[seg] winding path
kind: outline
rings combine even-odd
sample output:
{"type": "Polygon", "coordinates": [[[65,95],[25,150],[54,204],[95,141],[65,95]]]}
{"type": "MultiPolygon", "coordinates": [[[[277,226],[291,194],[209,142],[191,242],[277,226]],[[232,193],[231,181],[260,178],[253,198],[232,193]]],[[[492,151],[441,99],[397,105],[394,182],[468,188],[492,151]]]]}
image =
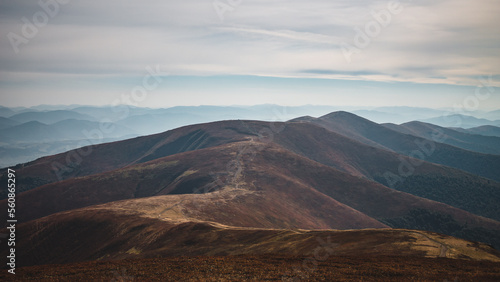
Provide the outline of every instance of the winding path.
{"type": "Polygon", "coordinates": [[[437,256],[445,258],[447,257],[448,247],[447,245],[440,242],[432,238],[425,234],[421,233],[417,231],[405,231],[407,232],[415,234],[418,234],[435,243],[439,245],[440,247],[440,254],[437,256]]]}

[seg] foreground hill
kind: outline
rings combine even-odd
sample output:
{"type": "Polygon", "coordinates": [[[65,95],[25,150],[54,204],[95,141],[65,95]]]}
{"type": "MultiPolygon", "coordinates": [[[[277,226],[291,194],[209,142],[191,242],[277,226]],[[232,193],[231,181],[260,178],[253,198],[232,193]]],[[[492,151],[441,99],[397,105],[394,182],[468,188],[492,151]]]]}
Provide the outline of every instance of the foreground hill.
{"type": "MultiPolygon", "coordinates": [[[[255,255],[270,254],[296,255],[339,256],[387,256],[447,258],[500,262],[500,254],[489,246],[430,232],[407,230],[383,229],[372,229],[341,231],[335,230],[317,230],[313,231],[300,229],[293,230],[234,227],[212,222],[186,220],[181,216],[169,214],[164,218],[157,218],[157,214],[151,209],[134,210],[130,202],[121,202],[111,205],[97,206],[54,214],[44,218],[19,225],[16,230],[17,235],[16,242],[23,248],[17,248],[18,267],[30,265],[79,262],[93,260],[107,260],[183,256],[255,255]]],[[[9,250],[3,245],[0,253],[4,258],[9,250]]]]}
{"type": "MultiPolygon", "coordinates": [[[[287,150],[277,144],[252,141],[245,141],[182,153],[104,173],[71,179],[43,186],[18,195],[18,219],[24,222],[62,211],[106,203],[111,207],[126,210],[154,213],[155,217],[172,214],[184,214],[187,220],[211,221],[232,226],[263,228],[345,229],[380,228],[389,227],[429,230],[500,246],[500,223],[447,205],[394,190],[367,179],[350,175],[287,150]],[[114,205],[115,201],[138,198],[130,202],[114,205]],[[165,195],[162,199],[149,197],[165,195]]],[[[6,199],[0,202],[0,208],[6,207],[6,199]]]]}

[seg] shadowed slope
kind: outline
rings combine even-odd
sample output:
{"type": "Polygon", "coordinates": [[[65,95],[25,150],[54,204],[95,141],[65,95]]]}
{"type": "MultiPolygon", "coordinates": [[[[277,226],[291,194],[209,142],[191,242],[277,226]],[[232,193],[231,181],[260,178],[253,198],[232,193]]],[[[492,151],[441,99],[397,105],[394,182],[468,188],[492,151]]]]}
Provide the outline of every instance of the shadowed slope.
{"type": "Polygon", "coordinates": [[[391,152],[364,145],[346,137],[325,129],[319,130],[316,126],[306,123],[298,123],[294,124],[288,124],[284,130],[275,136],[274,142],[289,150],[321,163],[338,169],[347,173],[372,179],[389,187],[418,196],[441,202],[484,216],[500,221],[500,183],[481,178],[463,171],[407,157],[391,152]],[[404,173],[400,173],[402,168],[404,173]]]}
{"type": "Polygon", "coordinates": [[[455,130],[441,127],[431,124],[416,121],[398,125],[391,124],[384,126],[400,132],[432,140],[436,133],[437,132],[441,132],[443,143],[463,149],[486,154],[493,154],[500,155],[500,138],[498,137],[486,136],[462,132],[455,130]]]}
{"type": "MultiPolygon", "coordinates": [[[[427,161],[460,169],[480,176],[495,180],[500,182],[500,176],[497,169],[500,168],[500,156],[484,154],[473,152],[419,137],[402,133],[362,118],[347,112],[335,112],[313,120],[307,119],[296,119],[291,121],[311,123],[318,125],[335,132],[362,143],[379,148],[387,149],[404,155],[411,156],[423,159],[427,161]]],[[[445,137],[444,133],[438,134],[435,140],[439,141],[445,137]]]]}

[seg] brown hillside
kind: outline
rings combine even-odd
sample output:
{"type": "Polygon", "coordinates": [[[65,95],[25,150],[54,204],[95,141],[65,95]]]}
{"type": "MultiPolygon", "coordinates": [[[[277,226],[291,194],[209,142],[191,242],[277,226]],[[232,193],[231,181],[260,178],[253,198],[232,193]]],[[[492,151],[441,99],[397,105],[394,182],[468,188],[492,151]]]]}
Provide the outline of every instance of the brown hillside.
{"type": "MultiPolygon", "coordinates": [[[[79,262],[93,260],[103,260],[149,258],[171,256],[199,256],[283,254],[284,255],[313,255],[317,248],[323,248],[322,255],[326,252],[333,256],[386,256],[441,257],[500,262],[500,254],[489,246],[435,233],[409,230],[379,229],[354,230],[346,231],[322,230],[311,231],[305,230],[286,230],[233,227],[202,221],[187,221],[183,218],[175,216],[159,219],[139,211],[135,211],[126,201],[110,205],[96,206],[52,215],[44,218],[19,225],[17,229],[19,247],[16,254],[18,267],[31,265],[79,262]]],[[[3,246],[0,254],[5,257],[8,251],[3,246]]]]}
{"type": "MultiPolygon", "coordinates": [[[[76,176],[84,176],[109,171],[182,152],[251,140],[255,142],[275,143],[290,151],[356,176],[362,176],[407,193],[441,202],[483,216],[500,220],[500,207],[497,199],[500,195],[500,184],[462,171],[413,159],[385,150],[372,147],[310,123],[271,123],[252,121],[225,121],[185,127],[159,134],[91,147],[90,155],[81,158],[81,162],[65,164],[65,173],[59,172],[63,177],[70,179],[76,176]],[[417,163],[409,176],[400,177],[399,170],[403,163],[417,163]],[[387,173],[396,179],[387,177],[387,173]]],[[[26,165],[18,170],[18,191],[28,190],[57,180],[56,174],[52,168],[56,164],[64,164],[67,157],[78,153],[78,150],[42,159],[26,165]]],[[[438,155],[454,155],[441,151],[438,155]]],[[[254,154],[259,153],[254,150],[244,154],[254,154]]],[[[394,138],[393,142],[402,142],[399,138],[394,138]]],[[[243,142],[240,150],[247,150],[243,142]]],[[[356,122],[351,127],[356,128],[356,122]]],[[[144,196],[140,193],[134,196],[144,196]]],[[[108,202],[104,198],[101,202],[108,202]]],[[[222,165],[227,165],[230,161],[222,165]]]]}
{"type": "Polygon", "coordinates": [[[19,220],[25,221],[42,217],[56,212],[120,200],[165,195],[155,206],[155,201],[145,199],[133,209],[141,210],[142,205],[158,213],[160,217],[171,212],[182,213],[189,219],[212,221],[233,226],[268,228],[340,229],[384,227],[388,224],[394,227],[400,227],[432,230],[494,244],[500,242],[496,235],[500,229],[500,223],[439,203],[394,190],[360,177],[355,177],[288,151],[276,145],[248,141],[183,153],[101,174],[72,179],[44,186],[18,195],[19,208],[17,213],[19,220]],[[253,150],[259,154],[249,154],[253,150]]]}

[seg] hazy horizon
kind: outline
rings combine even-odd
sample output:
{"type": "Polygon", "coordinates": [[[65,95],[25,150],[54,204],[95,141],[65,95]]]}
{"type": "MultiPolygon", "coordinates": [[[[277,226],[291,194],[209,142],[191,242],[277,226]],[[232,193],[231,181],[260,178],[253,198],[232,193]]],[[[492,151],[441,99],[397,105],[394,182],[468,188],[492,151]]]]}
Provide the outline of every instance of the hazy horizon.
{"type": "MultiPolygon", "coordinates": [[[[454,109],[451,107],[422,107],[402,105],[400,106],[367,106],[345,105],[339,105],[331,104],[327,105],[319,104],[308,104],[288,105],[269,103],[264,103],[260,104],[250,104],[246,105],[242,104],[205,104],[193,105],[183,104],[172,106],[149,106],[151,107],[143,106],[138,106],[127,104],[116,104],[118,105],[108,104],[97,105],[89,104],[38,104],[30,106],[8,106],[0,103],[0,107],[15,109],[41,109],[45,110],[56,109],[69,109],[79,107],[91,107],[102,108],[109,107],[126,106],[139,108],[158,109],[165,109],[179,107],[237,107],[244,108],[264,106],[291,107],[333,107],[349,109],[354,109],[373,110],[387,108],[397,108],[426,109],[446,111],[454,109]]],[[[476,110],[479,111],[490,111],[488,110],[476,110]]]]}

